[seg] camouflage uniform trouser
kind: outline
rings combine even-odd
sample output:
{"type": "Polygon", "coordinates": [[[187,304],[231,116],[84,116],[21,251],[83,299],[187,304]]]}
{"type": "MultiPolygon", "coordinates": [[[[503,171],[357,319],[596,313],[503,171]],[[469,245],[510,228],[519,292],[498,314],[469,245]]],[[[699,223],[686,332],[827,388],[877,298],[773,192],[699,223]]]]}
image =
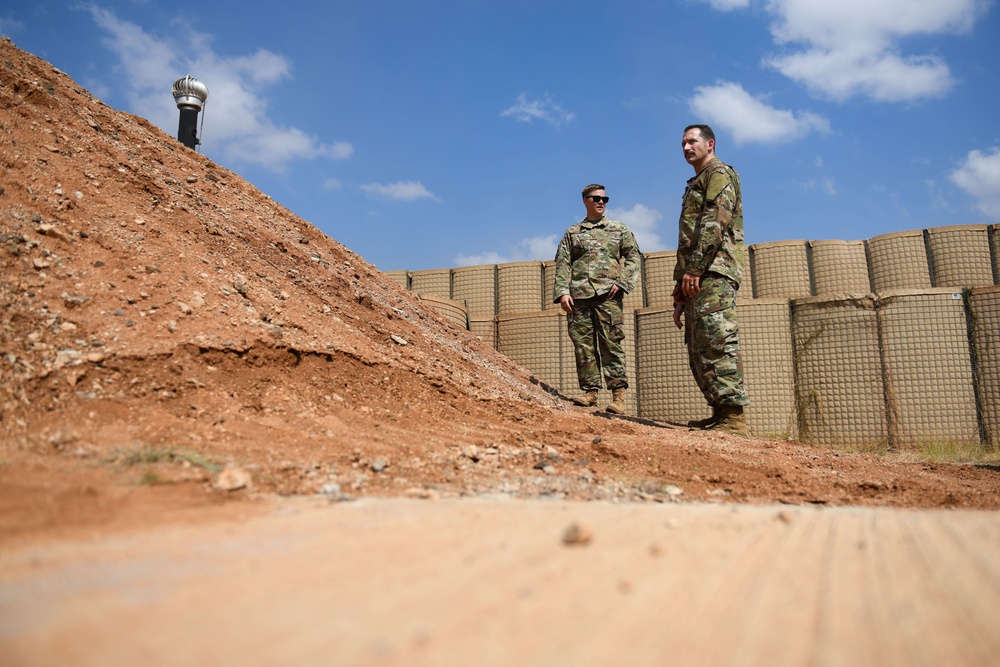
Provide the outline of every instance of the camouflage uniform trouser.
{"type": "Polygon", "coordinates": [[[739,328],[735,304],[736,294],[735,284],[726,277],[710,272],[702,276],[700,283],[700,292],[685,305],[685,339],[689,354],[689,363],[696,382],[710,405],[748,405],[748,399],[743,380],[743,366],[739,351],[739,328]]]}
{"type": "Polygon", "coordinates": [[[603,368],[607,389],[628,388],[623,343],[624,338],[622,301],[623,295],[619,294],[616,298],[600,296],[589,299],[575,300],[573,312],[567,315],[569,335],[574,345],[577,373],[580,389],[587,391],[601,389],[601,369],[603,368]]]}

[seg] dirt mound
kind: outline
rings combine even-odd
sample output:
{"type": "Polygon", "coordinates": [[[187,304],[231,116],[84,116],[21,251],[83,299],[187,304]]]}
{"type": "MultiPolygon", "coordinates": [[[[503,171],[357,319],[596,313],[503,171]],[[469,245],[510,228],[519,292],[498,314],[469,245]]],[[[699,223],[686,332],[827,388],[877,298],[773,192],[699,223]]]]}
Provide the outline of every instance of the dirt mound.
{"type": "Polygon", "coordinates": [[[0,212],[2,333],[2,449],[0,457],[0,533],[20,534],[96,523],[142,521],[173,508],[206,506],[267,493],[328,495],[338,499],[374,494],[426,497],[459,494],[546,495],[581,499],[769,501],[995,508],[1000,505],[996,472],[972,467],[884,463],[866,455],[843,455],[791,443],[740,440],[589,414],[552,395],[526,372],[474,337],[452,326],[358,256],[285,209],[236,174],[188,149],[144,120],[109,108],[51,65],[3,40],[0,44],[0,212]]]}

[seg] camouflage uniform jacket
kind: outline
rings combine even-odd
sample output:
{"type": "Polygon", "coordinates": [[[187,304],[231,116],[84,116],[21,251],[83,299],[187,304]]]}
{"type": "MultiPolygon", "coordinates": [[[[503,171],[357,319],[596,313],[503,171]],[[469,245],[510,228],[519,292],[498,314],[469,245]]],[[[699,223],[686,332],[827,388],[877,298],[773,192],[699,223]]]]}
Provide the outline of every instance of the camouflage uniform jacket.
{"type": "Polygon", "coordinates": [[[735,169],[714,157],[699,173],[688,181],[683,199],[679,225],[679,238],[674,278],[679,284],[685,273],[700,276],[710,271],[730,278],[740,285],[744,263],[744,227],[740,180],[735,169]]]}
{"type": "Polygon", "coordinates": [[[569,294],[574,300],[590,298],[608,293],[616,283],[623,292],[628,293],[634,289],[640,264],[641,255],[633,234],[623,223],[604,217],[596,222],[585,220],[572,226],[567,230],[558,247],[555,259],[554,302],[558,302],[562,296],[569,294]]]}

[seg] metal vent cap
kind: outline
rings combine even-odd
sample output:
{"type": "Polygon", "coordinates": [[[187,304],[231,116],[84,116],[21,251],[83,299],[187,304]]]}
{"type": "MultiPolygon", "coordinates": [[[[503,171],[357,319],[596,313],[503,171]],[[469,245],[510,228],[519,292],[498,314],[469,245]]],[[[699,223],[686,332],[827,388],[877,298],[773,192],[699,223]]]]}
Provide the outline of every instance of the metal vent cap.
{"type": "Polygon", "coordinates": [[[172,88],[173,96],[179,109],[180,108],[186,106],[194,108],[199,111],[207,100],[209,93],[208,87],[203,83],[189,75],[184,77],[175,81],[172,88]]]}

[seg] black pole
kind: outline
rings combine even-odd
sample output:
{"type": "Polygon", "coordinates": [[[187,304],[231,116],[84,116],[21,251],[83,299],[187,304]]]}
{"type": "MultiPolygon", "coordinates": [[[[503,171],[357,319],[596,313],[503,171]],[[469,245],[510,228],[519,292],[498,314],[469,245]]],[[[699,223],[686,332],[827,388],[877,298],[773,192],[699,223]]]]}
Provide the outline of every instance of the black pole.
{"type": "Polygon", "coordinates": [[[180,112],[177,139],[189,148],[194,149],[200,142],[197,136],[197,126],[198,110],[191,106],[184,105],[179,107],[180,112]]]}

